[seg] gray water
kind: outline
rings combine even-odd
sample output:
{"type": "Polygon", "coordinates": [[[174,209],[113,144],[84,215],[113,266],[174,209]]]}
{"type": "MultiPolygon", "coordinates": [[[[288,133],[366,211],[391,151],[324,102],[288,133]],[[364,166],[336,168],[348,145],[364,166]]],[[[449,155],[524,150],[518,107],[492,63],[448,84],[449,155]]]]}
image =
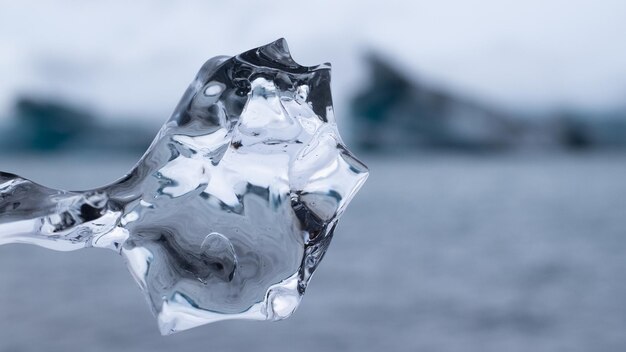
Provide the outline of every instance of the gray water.
{"type": "MultiPolygon", "coordinates": [[[[475,156],[427,155],[399,158],[365,157],[372,174],[345,214],[326,257],[316,273],[301,306],[291,319],[275,323],[238,321],[222,322],[161,338],[156,323],[121,258],[111,251],[92,249],[63,253],[22,245],[0,246],[0,351],[294,351],[625,351],[626,347],[626,154],[582,154],[537,156],[507,155],[475,156]]],[[[44,158],[0,158],[0,170],[14,172],[50,186],[80,189],[111,182],[134,164],[132,159],[92,161],[52,156],[44,158]]]]}

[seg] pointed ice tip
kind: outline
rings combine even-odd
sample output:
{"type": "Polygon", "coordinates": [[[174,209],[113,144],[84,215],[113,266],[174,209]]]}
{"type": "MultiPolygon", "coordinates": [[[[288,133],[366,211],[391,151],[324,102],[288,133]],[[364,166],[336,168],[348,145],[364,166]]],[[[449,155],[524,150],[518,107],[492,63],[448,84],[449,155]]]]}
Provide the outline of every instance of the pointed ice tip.
{"type": "Polygon", "coordinates": [[[258,48],[259,53],[266,59],[293,69],[297,69],[303,67],[295,62],[291,56],[287,42],[284,38],[280,38],[280,39],[258,48]]]}
{"type": "Polygon", "coordinates": [[[288,73],[300,74],[309,72],[330,70],[330,64],[327,63],[315,66],[304,66],[297,63],[291,56],[287,42],[283,37],[270,43],[245,52],[236,56],[237,59],[242,60],[253,65],[266,67],[284,71],[288,73]]]}
{"type": "Polygon", "coordinates": [[[280,50],[288,55],[290,55],[288,44],[285,38],[282,37],[269,44],[270,45],[275,45],[280,50]]]}

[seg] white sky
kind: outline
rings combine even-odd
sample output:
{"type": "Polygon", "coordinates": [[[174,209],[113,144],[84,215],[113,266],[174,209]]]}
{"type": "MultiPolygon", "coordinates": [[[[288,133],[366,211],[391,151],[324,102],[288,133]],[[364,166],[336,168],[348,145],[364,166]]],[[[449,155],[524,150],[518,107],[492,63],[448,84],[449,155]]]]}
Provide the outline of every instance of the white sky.
{"type": "Polygon", "coordinates": [[[329,60],[333,65],[333,90],[338,111],[346,108],[347,100],[363,80],[362,52],[372,47],[408,69],[409,75],[422,76],[467,95],[514,108],[543,109],[566,105],[603,109],[626,106],[626,0],[568,1],[530,0],[513,2],[500,0],[462,1],[273,1],[268,5],[250,1],[114,1],[92,2],[82,1],[0,0],[0,116],[5,115],[16,94],[28,92],[59,97],[93,107],[111,115],[133,115],[165,120],[202,63],[210,57],[223,54],[232,55],[283,37],[287,39],[296,61],[308,66],[329,60]]]}

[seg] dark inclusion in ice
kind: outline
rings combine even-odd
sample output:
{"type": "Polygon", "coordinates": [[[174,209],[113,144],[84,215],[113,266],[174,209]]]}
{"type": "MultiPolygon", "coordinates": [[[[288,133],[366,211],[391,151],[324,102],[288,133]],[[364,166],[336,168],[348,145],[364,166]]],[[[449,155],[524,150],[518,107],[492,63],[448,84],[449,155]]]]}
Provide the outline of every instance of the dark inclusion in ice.
{"type": "Polygon", "coordinates": [[[224,319],[276,320],[288,317],[298,305],[312,274],[327,250],[339,217],[367,177],[368,169],[348,151],[339,136],[333,113],[330,88],[330,64],[305,68],[293,61],[283,39],[233,57],[215,57],[205,64],[182,98],[173,115],[164,125],[148,150],[130,173],[111,185],[85,192],[73,192],[50,189],[12,174],[0,173],[0,243],[29,243],[63,251],[92,246],[112,249],[121,253],[157,316],[161,332],[167,334],[224,319]]]}

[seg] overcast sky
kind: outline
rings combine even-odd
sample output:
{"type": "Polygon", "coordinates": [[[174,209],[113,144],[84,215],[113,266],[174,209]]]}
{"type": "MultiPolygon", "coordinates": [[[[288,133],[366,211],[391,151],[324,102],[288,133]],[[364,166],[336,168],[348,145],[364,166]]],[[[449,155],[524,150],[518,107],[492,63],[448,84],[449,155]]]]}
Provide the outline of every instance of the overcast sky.
{"type": "Polygon", "coordinates": [[[608,109],[626,106],[626,1],[559,1],[531,0],[513,2],[497,0],[469,1],[312,1],[272,1],[262,6],[250,1],[116,1],[94,2],[78,1],[0,0],[0,116],[6,114],[16,94],[27,93],[59,97],[93,107],[109,115],[128,115],[165,120],[205,59],[222,54],[232,55],[283,37],[287,39],[296,61],[309,66],[329,60],[333,65],[333,88],[338,111],[346,108],[347,100],[365,77],[361,60],[364,50],[375,49],[407,69],[407,75],[424,78],[465,95],[511,107],[532,110],[571,105],[594,109],[608,109]]]}

